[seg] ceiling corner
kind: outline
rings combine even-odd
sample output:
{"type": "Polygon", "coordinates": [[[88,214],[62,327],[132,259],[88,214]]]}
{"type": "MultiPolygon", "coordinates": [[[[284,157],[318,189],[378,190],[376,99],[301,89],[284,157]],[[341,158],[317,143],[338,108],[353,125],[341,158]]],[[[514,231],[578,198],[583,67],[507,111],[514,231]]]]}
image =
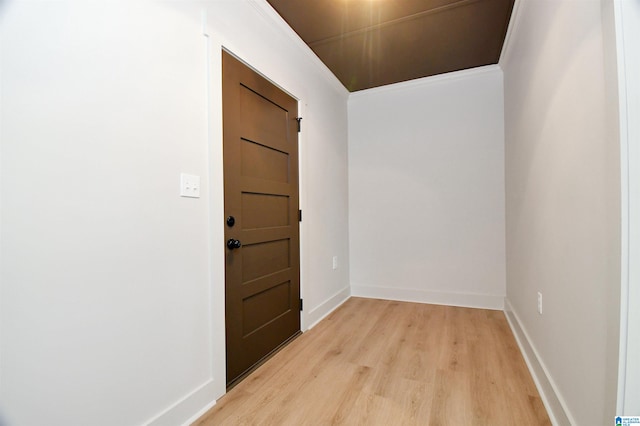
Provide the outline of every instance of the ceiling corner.
{"type": "Polygon", "coordinates": [[[283,35],[290,39],[315,65],[323,76],[338,92],[347,96],[349,92],[333,73],[291,27],[266,0],[248,0],[249,4],[257,10],[262,16],[266,20],[272,23],[281,31],[283,35]]]}

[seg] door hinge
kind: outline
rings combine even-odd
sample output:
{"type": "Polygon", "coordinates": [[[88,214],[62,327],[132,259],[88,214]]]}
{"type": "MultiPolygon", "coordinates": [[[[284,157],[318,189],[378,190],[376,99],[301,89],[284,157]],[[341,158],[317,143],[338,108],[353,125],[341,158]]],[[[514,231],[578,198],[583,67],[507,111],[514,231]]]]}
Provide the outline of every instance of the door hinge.
{"type": "Polygon", "coordinates": [[[298,219],[300,223],[302,220],[302,210],[299,210],[298,215],[298,219]]]}
{"type": "Polygon", "coordinates": [[[300,306],[299,304],[300,308],[300,311],[303,311],[303,300],[304,299],[300,298],[300,306]]]}
{"type": "Polygon", "coordinates": [[[302,117],[296,117],[295,119],[297,122],[297,130],[299,134],[301,131],[301,125],[302,117]]]}

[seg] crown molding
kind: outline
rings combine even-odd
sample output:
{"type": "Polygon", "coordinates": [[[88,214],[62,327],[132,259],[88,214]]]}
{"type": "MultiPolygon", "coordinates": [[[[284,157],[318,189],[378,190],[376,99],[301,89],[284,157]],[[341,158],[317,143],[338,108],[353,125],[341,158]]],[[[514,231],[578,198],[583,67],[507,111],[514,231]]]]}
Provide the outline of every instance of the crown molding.
{"type": "Polygon", "coordinates": [[[349,99],[355,99],[366,96],[388,92],[412,89],[422,87],[447,81],[451,81],[468,78],[485,74],[494,73],[503,71],[498,64],[484,66],[441,74],[387,85],[358,91],[351,93],[349,99]]]}
{"type": "Polygon", "coordinates": [[[282,34],[288,38],[314,63],[319,72],[332,87],[340,94],[344,96],[348,96],[349,92],[329,69],[298,35],[266,0],[248,0],[249,4],[254,7],[265,20],[271,23],[280,30],[282,34]]]}
{"type": "Polygon", "coordinates": [[[501,68],[504,68],[504,65],[508,58],[512,49],[513,41],[513,35],[519,27],[519,22],[521,18],[521,6],[522,0],[515,0],[505,38],[498,63],[501,68]]]}

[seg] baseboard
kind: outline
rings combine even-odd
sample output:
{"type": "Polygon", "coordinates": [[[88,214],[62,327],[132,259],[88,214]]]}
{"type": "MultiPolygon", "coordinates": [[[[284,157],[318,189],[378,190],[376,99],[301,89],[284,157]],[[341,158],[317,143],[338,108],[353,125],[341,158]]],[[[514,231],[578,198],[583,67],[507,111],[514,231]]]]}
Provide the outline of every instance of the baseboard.
{"type": "Polygon", "coordinates": [[[522,353],[552,423],[557,426],[575,425],[576,423],[569,411],[554,382],[522,324],[508,299],[505,297],[504,303],[505,307],[504,311],[509,324],[522,353]]]}
{"type": "MultiPolygon", "coordinates": [[[[152,426],[172,426],[179,425],[186,426],[190,425],[203,415],[216,404],[216,387],[212,379],[188,395],[145,423],[145,425],[152,426]]],[[[310,311],[306,318],[306,323],[312,324],[307,329],[308,330],[314,326],[346,301],[350,296],[350,290],[348,287],[333,295],[317,307],[310,311]]]]}
{"type": "Polygon", "coordinates": [[[311,310],[305,318],[305,326],[304,332],[311,329],[332,312],[344,303],[350,296],[350,288],[348,287],[339,291],[315,308],[311,310]],[[307,327],[306,324],[311,324],[307,327]]]}
{"type": "Polygon", "coordinates": [[[453,306],[499,310],[503,310],[504,306],[504,295],[492,295],[467,293],[442,292],[423,290],[365,286],[351,285],[351,296],[401,301],[433,304],[453,306]]]}
{"type": "Polygon", "coordinates": [[[171,426],[180,425],[189,426],[216,404],[216,387],[212,379],[204,384],[144,424],[150,426],[171,426]]]}

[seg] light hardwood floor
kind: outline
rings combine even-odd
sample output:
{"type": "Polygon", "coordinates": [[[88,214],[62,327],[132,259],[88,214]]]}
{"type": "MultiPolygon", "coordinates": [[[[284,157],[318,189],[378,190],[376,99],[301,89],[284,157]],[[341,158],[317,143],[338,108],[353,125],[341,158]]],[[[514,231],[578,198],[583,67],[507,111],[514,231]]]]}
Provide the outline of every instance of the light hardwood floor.
{"type": "Polygon", "coordinates": [[[550,421],[503,313],[498,311],[357,298],[352,298],[315,327],[292,342],[220,399],[217,404],[194,424],[198,426],[223,425],[321,425],[329,424],[370,425],[549,425],[550,421]]]}

